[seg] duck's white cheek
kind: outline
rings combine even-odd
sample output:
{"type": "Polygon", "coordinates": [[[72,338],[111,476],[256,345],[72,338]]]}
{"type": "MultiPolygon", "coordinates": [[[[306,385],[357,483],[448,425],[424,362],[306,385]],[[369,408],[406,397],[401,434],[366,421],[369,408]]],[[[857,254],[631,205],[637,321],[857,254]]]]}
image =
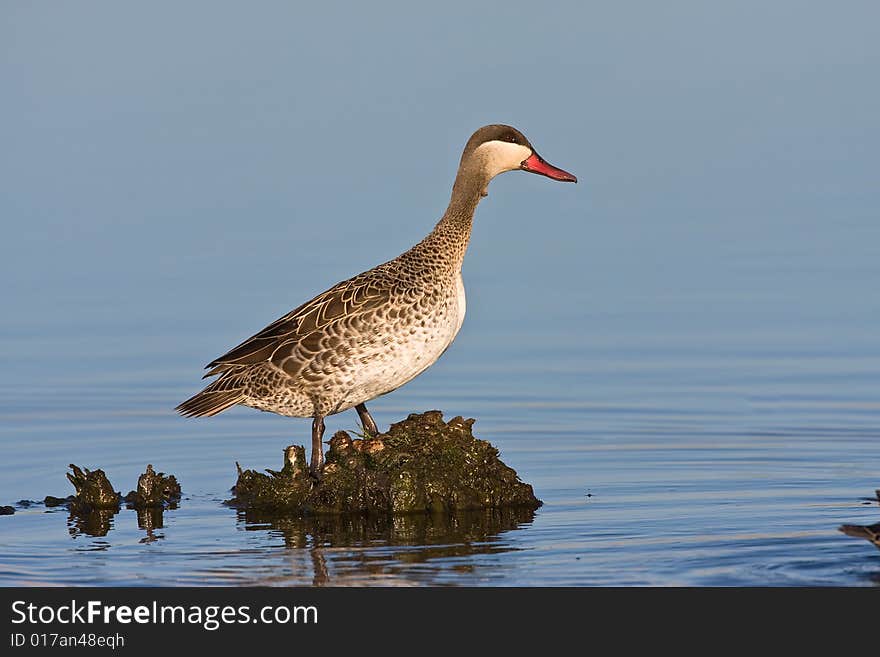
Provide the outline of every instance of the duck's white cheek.
{"type": "Polygon", "coordinates": [[[523,161],[527,159],[532,153],[531,149],[522,145],[508,142],[496,141],[489,141],[479,146],[474,153],[483,159],[485,168],[491,177],[510,170],[518,169],[523,161]]]}

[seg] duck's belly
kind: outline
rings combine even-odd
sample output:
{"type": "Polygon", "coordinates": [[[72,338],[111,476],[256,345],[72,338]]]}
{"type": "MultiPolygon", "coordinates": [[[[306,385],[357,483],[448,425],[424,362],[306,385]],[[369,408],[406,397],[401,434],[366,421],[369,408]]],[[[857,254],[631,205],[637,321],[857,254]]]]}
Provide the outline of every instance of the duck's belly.
{"type": "Polygon", "coordinates": [[[363,341],[350,372],[344,394],[334,401],[333,413],[337,413],[390,392],[410,381],[433,364],[451,344],[459,331],[463,322],[465,311],[464,287],[459,275],[455,292],[440,303],[421,311],[417,305],[411,314],[373,329],[374,337],[363,341]]]}

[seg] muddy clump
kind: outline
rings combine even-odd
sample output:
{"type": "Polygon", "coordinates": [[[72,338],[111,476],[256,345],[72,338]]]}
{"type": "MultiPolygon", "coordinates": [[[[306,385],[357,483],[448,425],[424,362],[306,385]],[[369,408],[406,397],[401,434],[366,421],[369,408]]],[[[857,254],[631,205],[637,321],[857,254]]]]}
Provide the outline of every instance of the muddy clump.
{"type": "Polygon", "coordinates": [[[309,475],[304,449],[299,446],[287,447],[281,471],[267,470],[268,474],[238,468],[238,479],[233,489],[234,497],[227,504],[243,509],[271,512],[294,512],[303,514],[348,513],[443,513],[496,508],[536,508],[542,504],[534,495],[532,486],[521,481],[514,470],[500,461],[497,449],[488,442],[474,437],[472,431],[473,420],[456,417],[444,423],[441,411],[429,411],[422,414],[411,414],[406,420],[393,424],[385,434],[353,440],[347,432],[339,431],[330,440],[321,482],[315,482],[309,475]]]}
{"type": "Polygon", "coordinates": [[[61,498],[49,495],[47,495],[43,501],[44,505],[48,508],[53,508],[55,507],[68,505],[73,502],[76,498],[72,495],[65,498],[61,498]]]}
{"type": "Polygon", "coordinates": [[[174,475],[167,475],[163,472],[155,473],[152,465],[148,464],[145,472],[139,476],[136,490],[129,492],[124,499],[128,505],[136,509],[143,509],[152,508],[159,509],[176,504],[181,499],[181,487],[174,475]]]}
{"type": "MultiPolygon", "coordinates": [[[[42,502],[30,500],[21,500],[15,505],[23,510],[42,503],[48,509],[65,506],[69,512],[68,526],[71,536],[86,535],[100,537],[105,535],[112,529],[114,516],[120,511],[122,502],[129,508],[137,511],[139,527],[147,532],[147,537],[141,541],[152,541],[163,537],[153,531],[163,528],[163,511],[176,508],[182,496],[181,487],[175,476],[155,471],[149,463],[144,473],[139,476],[136,489],[123,496],[114,489],[103,470],[91,470],[70,464],[71,472],[65,474],[75,490],[75,494],[64,497],[46,495],[42,502]]],[[[15,507],[0,506],[0,515],[12,515],[15,511],[15,507]]]]}
{"type": "MultiPolygon", "coordinates": [[[[66,477],[75,488],[75,494],[66,497],[46,496],[41,503],[47,508],[66,507],[70,514],[68,524],[71,535],[105,536],[113,526],[113,518],[120,510],[123,501],[129,509],[137,510],[139,527],[146,530],[150,540],[154,540],[152,531],[163,527],[163,510],[176,508],[181,496],[181,488],[175,477],[161,472],[157,473],[150,464],[138,478],[137,489],[123,496],[115,490],[102,469],[91,470],[70,464],[71,473],[67,473],[66,477]]],[[[18,503],[23,508],[40,503],[23,500],[18,503]]]]}
{"type": "Polygon", "coordinates": [[[65,474],[76,491],[68,506],[71,513],[84,514],[97,510],[111,510],[119,508],[121,495],[114,490],[102,469],[92,471],[80,468],[74,464],[70,464],[70,468],[74,472],[65,474]]]}

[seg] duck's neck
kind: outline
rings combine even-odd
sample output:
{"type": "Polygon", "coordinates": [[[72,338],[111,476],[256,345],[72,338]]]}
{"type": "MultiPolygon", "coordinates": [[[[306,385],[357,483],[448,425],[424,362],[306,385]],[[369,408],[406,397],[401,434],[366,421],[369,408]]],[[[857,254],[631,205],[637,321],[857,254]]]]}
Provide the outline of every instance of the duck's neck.
{"type": "Polygon", "coordinates": [[[430,256],[430,260],[442,266],[448,267],[456,273],[460,271],[470,238],[474,213],[479,202],[484,194],[490,179],[479,171],[464,166],[459,169],[453,188],[450,202],[445,213],[429,235],[416,247],[425,255],[430,256]]]}

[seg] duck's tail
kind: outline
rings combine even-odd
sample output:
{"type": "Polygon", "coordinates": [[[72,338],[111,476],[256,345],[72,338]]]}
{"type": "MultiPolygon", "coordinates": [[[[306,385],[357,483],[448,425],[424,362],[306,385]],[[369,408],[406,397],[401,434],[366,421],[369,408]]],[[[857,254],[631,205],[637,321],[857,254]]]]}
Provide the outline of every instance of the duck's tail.
{"type": "Polygon", "coordinates": [[[222,378],[209,385],[197,394],[178,405],[175,410],[185,417],[206,417],[213,416],[226,410],[232,406],[244,400],[244,389],[235,385],[235,381],[228,378],[222,378]]]}

